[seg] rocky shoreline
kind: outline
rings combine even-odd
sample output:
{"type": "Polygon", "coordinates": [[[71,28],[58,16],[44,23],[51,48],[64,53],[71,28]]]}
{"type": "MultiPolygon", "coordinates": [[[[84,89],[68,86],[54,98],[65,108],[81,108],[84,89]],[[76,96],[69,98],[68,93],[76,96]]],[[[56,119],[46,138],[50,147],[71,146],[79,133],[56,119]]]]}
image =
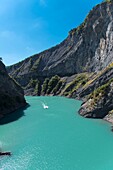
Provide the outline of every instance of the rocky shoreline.
{"type": "Polygon", "coordinates": [[[104,117],[103,120],[104,120],[112,124],[113,124],[113,115],[108,116],[110,115],[108,115],[104,117]]]}
{"type": "Polygon", "coordinates": [[[13,112],[23,107],[27,104],[24,97],[24,92],[22,88],[18,85],[16,81],[11,78],[8,74],[4,64],[3,64],[1,60],[0,63],[0,118],[2,118],[11,113],[12,112],[13,112]]]}
{"type": "Polygon", "coordinates": [[[4,114],[0,114],[0,121],[5,118],[8,116],[6,115],[9,115],[13,113],[22,109],[23,111],[28,105],[28,103],[24,103],[24,104],[19,105],[21,106],[17,106],[17,108],[10,110],[8,110],[4,111],[4,114]]]}

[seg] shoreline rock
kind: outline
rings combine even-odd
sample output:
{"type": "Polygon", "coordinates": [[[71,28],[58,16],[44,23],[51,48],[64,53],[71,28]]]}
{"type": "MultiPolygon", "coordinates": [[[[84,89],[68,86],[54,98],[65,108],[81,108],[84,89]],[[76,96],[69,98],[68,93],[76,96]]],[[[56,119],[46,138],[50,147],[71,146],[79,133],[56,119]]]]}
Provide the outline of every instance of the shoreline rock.
{"type": "Polygon", "coordinates": [[[24,92],[22,88],[9,76],[7,72],[4,64],[0,61],[0,118],[2,118],[7,115],[24,106],[26,106],[27,103],[26,102],[24,96],[24,92]]]}

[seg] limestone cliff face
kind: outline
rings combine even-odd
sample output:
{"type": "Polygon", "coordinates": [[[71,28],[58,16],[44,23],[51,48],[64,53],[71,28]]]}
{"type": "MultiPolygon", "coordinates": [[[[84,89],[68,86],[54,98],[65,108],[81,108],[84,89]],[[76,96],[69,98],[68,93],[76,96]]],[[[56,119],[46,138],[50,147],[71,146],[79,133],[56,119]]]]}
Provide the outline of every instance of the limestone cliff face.
{"type": "Polygon", "coordinates": [[[11,74],[10,75],[17,79],[18,82],[24,86],[24,85],[28,84],[30,78],[33,77],[50,77],[55,75],[59,75],[60,77],[73,75],[74,74],[86,71],[90,72],[94,71],[98,71],[101,70],[106,67],[109,63],[113,61],[113,50],[112,52],[113,46],[113,2],[109,2],[111,3],[104,3],[100,4],[93,8],[93,9],[86,18],[84,22],[77,28],[74,29],[70,31],[68,37],[60,44],[41,53],[30,57],[23,61],[14,65],[9,67],[7,71],[11,74]]]}
{"type": "Polygon", "coordinates": [[[68,36],[62,43],[39,54],[37,54],[26,59],[21,62],[11,66],[7,68],[9,73],[24,89],[26,95],[62,95],[79,99],[83,99],[85,103],[81,107],[80,114],[86,117],[104,117],[109,111],[113,109],[112,92],[113,64],[111,64],[113,61],[113,1],[110,2],[104,2],[98,5],[92,9],[88,15],[83,23],[77,28],[71,30],[68,36]],[[108,93],[104,93],[105,90],[108,93]]]}
{"type": "Polygon", "coordinates": [[[113,110],[113,62],[112,64],[102,71],[100,72],[92,78],[92,81],[87,82],[87,83],[80,92],[79,95],[80,98],[84,98],[84,103],[83,103],[79,112],[82,116],[92,118],[90,117],[97,118],[103,118],[113,110]]]}
{"type": "Polygon", "coordinates": [[[5,115],[14,111],[26,105],[26,102],[24,98],[24,93],[22,89],[13,79],[8,76],[6,69],[3,63],[0,60],[0,118],[4,117],[5,115]]]}

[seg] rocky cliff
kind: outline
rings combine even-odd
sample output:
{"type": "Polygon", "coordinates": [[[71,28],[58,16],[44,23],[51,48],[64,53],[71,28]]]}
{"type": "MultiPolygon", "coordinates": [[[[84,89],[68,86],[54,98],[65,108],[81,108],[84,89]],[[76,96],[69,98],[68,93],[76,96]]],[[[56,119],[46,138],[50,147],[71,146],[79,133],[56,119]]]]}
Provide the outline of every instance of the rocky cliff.
{"type": "Polygon", "coordinates": [[[79,94],[80,99],[81,98],[84,98],[84,103],[83,103],[79,112],[82,115],[86,117],[100,118],[104,118],[106,115],[110,113],[111,115],[113,108],[113,73],[113,63],[112,63],[103,70],[97,74],[91,79],[93,80],[88,81],[86,84],[81,90],[79,94]]]}
{"type": "Polygon", "coordinates": [[[24,98],[24,93],[21,87],[13,80],[8,76],[6,69],[3,63],[0,60],[0,118],[4,117],[5,115],[10,113],[26,105],[26,102],[24,98]]]}
{"type": "Polygon", "coordinates": [[[56,74],[62,77],[62,76],[71,75],[82,72],[87,71],[89,72],[102,70],[104,68],[111,62],[113,61],[112,49],[113,47],[113,2],[109,3],[104,3],[100,4],[93,8],[93,9],[88,15],[85,20],[79,27],[74,29],[70,31],[68,37],[60,44],[55,47],[54,47],[39,54],[34,55],[19,63],[10,67],[8,70],[12,76],[17,77],[23,76],[23,77],[28,74],[31,75],[42,76],[44,77],[53,76],[56,74]]]}
{"type": "Polygon", "coordinates": [[[26,95],[62,95],[79,99],[83,99],[85,103],[82,106],[80,110],[80,114],[86,117],[94,117],[103,118],[106,114],[113,109],[112,100],[112,73],[113,51],[113,0],[108,2],[104,2],[98,5],[92,9],[88,15],[83,23],[78,27],[70,31],[68,36],[62,43],[39,54],[37,54],[26,59],[21,62],[11,66],[7,68],[9,73],[24,89],[26,95]]]}

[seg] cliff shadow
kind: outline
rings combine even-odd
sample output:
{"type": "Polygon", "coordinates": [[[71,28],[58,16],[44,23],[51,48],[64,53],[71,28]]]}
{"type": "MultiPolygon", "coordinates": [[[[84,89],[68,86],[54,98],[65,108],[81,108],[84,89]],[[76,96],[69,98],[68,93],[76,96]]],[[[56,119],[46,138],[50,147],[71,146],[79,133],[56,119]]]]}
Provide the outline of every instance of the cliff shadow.
{"type": "Polygon", "coordinates": [[[3,118],[0,120],[0,125],[2,125],[10,123],[18,120],[22,117],[25,116],[25,110],[29,107],[31,106],[29,105],[28,103],[25,107],[21,108],[18,110],[11,113],[7,115],[3,118]]]}

